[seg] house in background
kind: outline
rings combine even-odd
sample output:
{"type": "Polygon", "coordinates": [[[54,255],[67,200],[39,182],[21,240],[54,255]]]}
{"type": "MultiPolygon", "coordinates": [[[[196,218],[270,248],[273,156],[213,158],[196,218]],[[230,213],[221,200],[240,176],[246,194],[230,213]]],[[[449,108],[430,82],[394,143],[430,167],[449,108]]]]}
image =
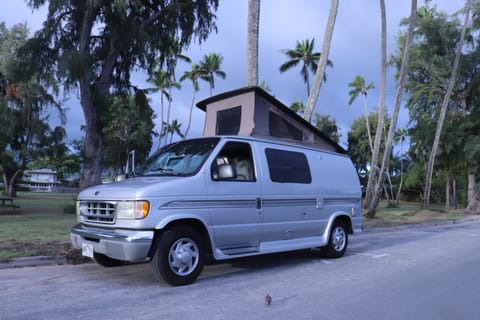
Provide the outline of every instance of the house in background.
{"type": "Polygon", "coordinates": [[[58,180],[58,176],[57,172],[50,169],[41,169],[37,170],[30,170],[26,172],[30,177],[29,187],[31,191],[37,191],[50,192],[54,190],[60,183],[58,180]]]}

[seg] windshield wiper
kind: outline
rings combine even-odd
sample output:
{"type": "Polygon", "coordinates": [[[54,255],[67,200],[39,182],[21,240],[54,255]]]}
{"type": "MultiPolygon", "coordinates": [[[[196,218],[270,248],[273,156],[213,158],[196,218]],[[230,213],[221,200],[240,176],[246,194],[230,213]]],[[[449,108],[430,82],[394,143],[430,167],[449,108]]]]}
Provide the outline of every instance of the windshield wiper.
{"type": "Polygon", "coordinates": [[[169,168],[164,168],[161,167],[157,168],[151,169],[145,172],[147,174],[156,172],[160,172],[164,174],[169,175],[177,176],[179,173],[174,170],[175,169],[169,168]]]}

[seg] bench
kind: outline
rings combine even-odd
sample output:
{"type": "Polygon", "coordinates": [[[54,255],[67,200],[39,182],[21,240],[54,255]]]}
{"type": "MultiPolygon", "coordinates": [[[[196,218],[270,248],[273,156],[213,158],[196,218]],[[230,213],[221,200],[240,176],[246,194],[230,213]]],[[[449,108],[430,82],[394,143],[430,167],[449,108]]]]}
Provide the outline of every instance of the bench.
{"type": "Polygon", "coordinates": [[[0,207],[3,208],[10,208],[12,209],[14,214],[16,213],[16,207],[17,207],[14,202],[14,198],[12,197],[8,197],[0,196],[0,207]]]}

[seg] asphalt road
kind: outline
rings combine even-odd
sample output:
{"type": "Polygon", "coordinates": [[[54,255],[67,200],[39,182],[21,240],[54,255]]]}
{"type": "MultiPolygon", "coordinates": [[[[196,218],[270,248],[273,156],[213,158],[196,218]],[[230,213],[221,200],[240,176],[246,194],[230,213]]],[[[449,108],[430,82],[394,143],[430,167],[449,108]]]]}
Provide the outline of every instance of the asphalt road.
{"type": "Polygon", "coordinates": [[[107,269],[93,264],[30,267],[0,270],[0,319],[184,319],[407,319],[480,319],[480,220],[461,223],[386,229],[367,232],[350,238],[350,247],[342,259],[326,260],[319,257],[319,252],[312,250],[244,259],[209,265],[195,284],[183,287],[171,287],[154,279],[149,264],[135,265],[107,269]],[[273,298],[270,305],[264,304],[267,293],[273,298]]]}

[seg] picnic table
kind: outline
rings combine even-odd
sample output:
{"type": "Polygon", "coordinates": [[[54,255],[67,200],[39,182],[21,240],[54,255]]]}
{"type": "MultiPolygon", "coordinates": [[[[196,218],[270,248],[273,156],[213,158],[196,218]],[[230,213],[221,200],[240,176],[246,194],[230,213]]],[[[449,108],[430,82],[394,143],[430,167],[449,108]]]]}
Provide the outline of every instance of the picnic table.
{"type": "Polygon", "coordinates": [[[11,208],[13,211],[13,213],[16,213],[16,206],[14,202],[14,198],[12,197],[10,197],[0,196],[0,207],[3,208],[11,208]]]}

